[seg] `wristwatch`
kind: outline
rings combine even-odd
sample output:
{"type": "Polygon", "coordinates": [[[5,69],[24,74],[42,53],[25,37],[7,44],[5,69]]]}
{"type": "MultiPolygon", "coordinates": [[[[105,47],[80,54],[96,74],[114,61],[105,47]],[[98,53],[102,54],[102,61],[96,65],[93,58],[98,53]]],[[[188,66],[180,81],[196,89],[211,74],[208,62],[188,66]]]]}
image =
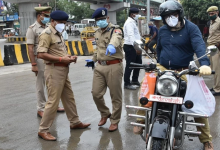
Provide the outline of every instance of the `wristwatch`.
{"type": "Polygon", "coordinates": [[[37,66],[37,63],[32,63],[31,62],[32,66],[37,66]]]}

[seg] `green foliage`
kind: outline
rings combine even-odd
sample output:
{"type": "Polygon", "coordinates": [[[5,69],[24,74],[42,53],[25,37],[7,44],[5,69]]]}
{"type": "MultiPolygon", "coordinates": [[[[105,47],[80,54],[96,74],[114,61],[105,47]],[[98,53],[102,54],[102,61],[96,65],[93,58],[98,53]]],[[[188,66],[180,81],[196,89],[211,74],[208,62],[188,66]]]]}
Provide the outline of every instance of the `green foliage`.
{"type": "Polygon", "coordinates": [[[128,17],[126,9],[116,12],[117,21],[117,25],[121,26],[119,27],[123,27],[123,26],[128,17]]]}
{"type": "Polygon", "coordinates": [[[14,13],[18,13],[19,15],[18,8],[18,4],[10,3],[10,7],[8,4],[8,2],[2,1],[4,2],[4,6],[5,6],[7,10],[4,10],[2,13],[5,15],[9,14],[10,15],[14,15],[14,13]]]}
{"type": "Polygon", "coordinates": [[[189,16],[192,20],[194,19],[207,20],[205,21],[209,20],[207,12],[206,12],[209,7],[212,6],[218,6],[219,9],[220,7],[220,1],[218,0],[181,0],[181,2],[183,6],[185,14],[185,16],[189,16]]]}
{"type": "MultiPolygon", "coordinates": [[[[64,11],[69,14],[69,15],[74,16],[74,21],[79,21],[79,22],[83,19],[87,18],[91,18],[94,11],[90,9],[90,4],[88,3],[82,2],[78,2],[71,0],[56,0],[56,9],[59,10],[57,9],[64,11]]],[[[54,11],[55,9],[55,0],[51,0],[49,3],[49,4],[53,9],[54,11]]]]}

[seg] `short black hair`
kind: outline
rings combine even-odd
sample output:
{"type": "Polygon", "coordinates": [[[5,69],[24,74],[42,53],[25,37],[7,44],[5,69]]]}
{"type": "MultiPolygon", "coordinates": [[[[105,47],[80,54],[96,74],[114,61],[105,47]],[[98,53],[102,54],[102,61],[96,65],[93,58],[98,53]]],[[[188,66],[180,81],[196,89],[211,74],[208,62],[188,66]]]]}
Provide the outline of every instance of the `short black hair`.
{"type": "Polygon", "coordinates": [[[36,19],[37,17],[37,16],[41,14],[40,12],[36,12],[36,19]]]}

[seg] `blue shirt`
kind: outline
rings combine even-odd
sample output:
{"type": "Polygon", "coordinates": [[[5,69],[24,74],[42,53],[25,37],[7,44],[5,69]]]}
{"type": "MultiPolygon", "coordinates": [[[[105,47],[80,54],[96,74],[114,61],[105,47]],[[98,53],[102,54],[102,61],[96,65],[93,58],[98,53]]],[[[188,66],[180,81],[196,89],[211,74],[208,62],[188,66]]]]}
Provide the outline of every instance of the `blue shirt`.
{"type": "MultiPolygon", "coordinates": [[[[193,58],[195,52],[198,58],[202,56],[206,53],[206,46],[202,38],[201,32],[197,26],[191,22],[187,20],[185,20],[185,25],[181,30],[177,31],[171,31],[168,27],[167,25],[162,26],[159,31],[157,45],[157,49],[158,63],[161,63],[160,64],[168,69],[173,69],[171,70],[187,67],[189,66],[189,62],[193,60],[193,58]]],[[[205,65],[209,66],[210,64],[209,60],[207,56],[206,56],[199,60],[200,66],[205,65]]]]}
{"type": "Polygon", "coordinates": [[[157,27],[153,26],[151,27],[150,28],[150,35],[153,36],[156,31],[156,37],[153,39],[157,40],[158,36],[158,31],[157,27]]]}

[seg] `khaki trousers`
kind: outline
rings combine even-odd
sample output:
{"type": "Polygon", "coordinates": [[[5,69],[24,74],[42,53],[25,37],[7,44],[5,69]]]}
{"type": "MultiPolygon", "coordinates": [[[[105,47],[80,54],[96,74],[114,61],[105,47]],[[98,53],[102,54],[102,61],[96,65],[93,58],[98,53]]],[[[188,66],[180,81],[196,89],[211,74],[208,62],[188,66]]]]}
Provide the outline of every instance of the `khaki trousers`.
{"type": "Polygon", "coordinates": [[[38,72],[36,80],[36,85],[37,101],[37,110],[40,111],[44,111],[46,101],[45,94],[45,80],[44,75],[45,65],[42,59],[36,58],[37,68],[38,66],[38,72]]]}
{"type": "Polygon", "coordinates": [[[75,125],[81,123],[79,120],[78,116],[74,97],[70,82],[68,77],[69,67],[63,67],[50,65],[46,65],[45,70],[45,74],[44,72],[48,96],[48,100],[45,106],[44,114],[41,120],[40,126],[39,128],[39,132],[49,132],[49,128],[50,128],[55,118],[57,112],[57,108],[58,108],[60,98],[61,98],[67,117],[70,122],[70,125],[75,125]]]}
{"type": "Polygon", "coordinates": [[[110,113],[109,109],[106,105],[103,97],[106,92],[107,86],[109,89],[112,102],[112,114],[110,118],[111,124],[115,124],[119,123],[121,117],[122,105],[122,85],[123,69],[123,65],[122,63],[119,63],[115,64],[103,66],[99,64],[95,67],[94,72],[93,80],[92,91],[93,98],[98,110],[100,111],[101,117],[107,117],[110,113]]]}
{"type": "MultiPolygon", "coordinates": [[[[194,118],[195,122],[200,123],[206,124],[205,125],[205,127],[197,127],[197,130],[200,131],[201,131],[201,135],[199,137],[201,143],[203,143],[209,141],[211,142],[212,141],[212,137],[210,133],[210,129],[209,122],[207,118],[194,118]]],[[[136,114],[139,115],[145,116],[146,115],[146,111],[138,110],[136,114]]],[[[159,64],[157,64],[157,68],[158,68],[162,71],[168,70],[166,68],[159,64]]],[[[183,79],[185,81],[187,81],[187,79],[185,75],[180,78],[183,79]]],[[[144,119],[139,119],[141,118],[137,119],[137,121],[144,121],[144,119]]],[[[138,103],[140,107],[141,106],[143,107],[140,103],[138,99],[138,103]]]]}
{"type": "Polygon", "coordinates": [[[214,83],[213,87],[214,91],[218,93],[219,91],[220,93],[220,52],[219,52],[213,56],[210,56],[211,67],[213,71],[214,70],[215,71],[214,78],[214,83]]]}

